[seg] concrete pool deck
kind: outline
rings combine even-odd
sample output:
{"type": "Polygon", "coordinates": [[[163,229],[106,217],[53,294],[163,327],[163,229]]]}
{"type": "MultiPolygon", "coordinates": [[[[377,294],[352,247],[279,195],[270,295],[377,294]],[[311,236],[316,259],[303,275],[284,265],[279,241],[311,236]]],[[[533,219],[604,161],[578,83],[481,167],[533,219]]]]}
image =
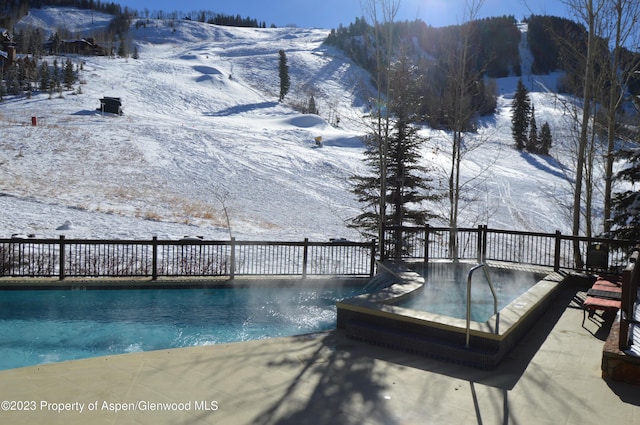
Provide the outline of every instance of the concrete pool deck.
{"type": "Polygon", "coordinates": [[[495,370],[485,371],[378,347],[347,339],[339,330],[304,336],[112,356],[0,371],[1,422],[11,424],[232,424],[398,424],[534,424],[539,425],[640,424],[640,387],[601,379],[602,349],[610,327],[595,318],[581,327],[583,316],[579,301],[584,294],[575,288],[565,288],[558,295],[545,315],[495,370]],[[127,406],[138,410],[115,412],[127,406]]]}

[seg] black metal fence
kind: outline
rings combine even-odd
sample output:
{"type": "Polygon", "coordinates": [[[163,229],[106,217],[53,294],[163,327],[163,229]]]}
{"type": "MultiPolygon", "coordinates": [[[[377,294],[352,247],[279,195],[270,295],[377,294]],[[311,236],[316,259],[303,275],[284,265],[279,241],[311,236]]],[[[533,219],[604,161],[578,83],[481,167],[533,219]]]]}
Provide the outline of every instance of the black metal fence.
{"type": "MultiPolygon", "coordinates": [[[[0,239],[0,277],[56,277],[61,280],[67,277],[149,277],[155,280],[161,277],[196,277],[277,276],[343,276],[366,277],[375,274],[376,242],[354,242],[343,240],[327,242],[311,242],[307,239],[301,242],[217,241],[194,239],[172,240],[90,240],[68,239],[62,236],[58,239],[0,239]]],[[[384,257],[428,261],[435,259],[450,259],[507,262],[574,270],[581,270],[590,266],[589,252],[594,245],[603,249],[595,254],[606,254],[606,268],[624,267],[635,242],[630,241],[570,236],[566,235],[491,229],[486,226],[454,229],[426,226],[390,228],[385,230],[384,257]]],[[[600,268],[602,259],[594,256],[600,268]]]]}
{"type": "Polygon", "coordinates": [[[339,240],[330,242],[275,242],[213,241],[196,239],[170,240],[80,240],[61,237],[57,239],[0,239],[0,277],[57,277],[61,280],[67,277],[150,277],[155,280],[159,277],[229,277],[254,275],[293,276],[372,276],[375,268],[375,242],[355,242],[339,240]]]}
{"type": "Polygon", "coordinates": [[[385,229],[385,256],[413,260],[449,259],[470,260],[479,262],[494,261],[553,267],[555,269],[582,270],[590,266],[602,266],[600,254],[591,256],[594,247],[601,249],[600,253],[606,256],[607,267],[612,269],[624,267],[632,249],[638,243],[634,241],[589,237],[564,235],[558,231],[554,233],[544,233],[491,229],[486,226],[454,229],[442,227],[399,227],[385,229]]]}

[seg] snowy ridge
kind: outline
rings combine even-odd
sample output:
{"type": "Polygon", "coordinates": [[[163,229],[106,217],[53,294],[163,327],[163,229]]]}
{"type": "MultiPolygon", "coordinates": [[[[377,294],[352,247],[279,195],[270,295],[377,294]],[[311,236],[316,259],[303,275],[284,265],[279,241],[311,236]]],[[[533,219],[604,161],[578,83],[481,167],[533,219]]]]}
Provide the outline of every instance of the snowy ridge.
{"type": "Polygon", "coordinates": [[[20,20],[15,27],[16,32],[25,27],[33,27],[45,29],[45,38],[63,28],[80,37],[85,37],[90,36],[92,32],[102,29],[107,28],[114,16],[99,12],[83,10],[72,8],[66,8],[46,7],[42,9],[32,9],[31,12],[20,20]]]}
{"type": "MultiPolygon", "coordinates": [[[[263,29],[222,27],[190,21],[150,21],[147,26],[131,30],[140,54],[139,60],[101,57],[72,58],[83,63],[81,93],[64,92],[62,98],[39,93],[31,98],[7,99],[0,106],[0,120],[6,135],[0,142],[0,238],[16,233],[45,237],[136,238],[175,238],[198,234],[210,239],[227,239],[229,234],[222,210],[223,204],[229,209],[232,231],[238,239],[267,240],[326,240],[331,237],[362,238],[344,223],[359,212],[359,205],[350,191],[349,177],[363,170],[361,135],[365,134],[367,75],[335,49],[321,45],[329,31],[297,28],[263,29]],[[300,115],[285,103],[278,103],[278,52],[281,48],[287,52],[292,85],[287,101],[302,102],[313,92],[321,116],[300,115]],[[96,111],[102,96],[115,96],[123,98],[124,116],[118,117],[96,111]],[[323,147],[317,147],[313,139],[323,137],[323,147]],[[29,125],[35,115],[39,125],[29,125]],[[66,230],[56,230],[69,220],[66,230]]],[[[467,146],[479,146],[465,157],[464,170],[471,204],[464,206],[464,226],[487,224],[492,227],[542,231],[568,230],[568,221],[562,206],[570,197],[570,180],[565,173],[569,156],[562,145],[552,148],[553,158],[519,153],[512,148],[509,107],[518,78],[499,80],[499,112],[481,121],[478,134],[466,137],[467,146]]],[[[529,77],[539,126],[548,121],[557,142],[568,127],[564,103],[559,96],[540,89],[555,87],[555,76],[529,77]]],[[[436,181],[447,184],[448,136],[445,132],[424,129],[430,138],[424,149],[424,164],[433,168],[436,181]]],[[[69,9],[33,9],[29,18],[55,28],[60,18],[52,19],[49,14],[64,15],[69,9]]],[[[424,206],[445,213],[442,205],[424,206]]],[[[75,14],[64,21],[75,21],[75,14]]]]}

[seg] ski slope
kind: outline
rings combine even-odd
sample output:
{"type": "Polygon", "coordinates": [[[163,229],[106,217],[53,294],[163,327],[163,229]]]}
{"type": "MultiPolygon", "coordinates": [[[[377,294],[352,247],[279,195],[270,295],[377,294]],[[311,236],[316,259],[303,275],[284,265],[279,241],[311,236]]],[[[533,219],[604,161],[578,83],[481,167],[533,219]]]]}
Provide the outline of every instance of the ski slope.
{"type": "MultiPolygon", "coordinates": [[[[368,76],[339,51],[322,44],[329,31],[303,28],[260,29],[223,27],[190,21],[150,20],[145,27],[130,28],[140,58],[71,57],[75,64],[83,64],[75,91],[6,99],[0,105],[0,123],[4,130],[0,145],[0,237],[29,233],[39,237],[98,238],[180,238],[190,234],[215,239],[286,240],[344,238],[360,240],[362,236],[345,224],[359,212],[359,204],[349,190],[351,175],[364,172],[361,136],[367,133],[368,76]],[[279,103],[278,50],[286,51],[292,87],[284,103],[279,103]],[[96,110],[103,95],[123,98],[124,116],[105,115],[96,110]],[[292,103],[305,103],[313,93],[320,115],[303,115],[292,109],[292,103]],[[324,145],[317,147],[314,138],[321,136],[324,145]],[[230,229],[223,209],[227,208],[230,229]]],[[[466,136],[462,172],[465,185],[461,225],[550,232],[569,232],[572,170],[570,137],[572,100],[554,94],[557,76],[524,75],[523,80],[531,91],[539,128],[546,120],[551,125],[555,144],[550,157],[521,153],[512,148],[510,108],[518,77],[498,80],[498,113],[479,122],[478,133],[466,136]]],[[[450,161],[450,137],[446,132],[424,128],[423,161],[440,188],[445,189],[450,161]]],[[[91,31],[88,20],[103,22],[86,12],[63,8],[33,9],[20,25],[35,23],[51,32],[63,24],[80,33],[91,31]]],[[[446,204],[423,205],[446,218],[446,204]]]]}

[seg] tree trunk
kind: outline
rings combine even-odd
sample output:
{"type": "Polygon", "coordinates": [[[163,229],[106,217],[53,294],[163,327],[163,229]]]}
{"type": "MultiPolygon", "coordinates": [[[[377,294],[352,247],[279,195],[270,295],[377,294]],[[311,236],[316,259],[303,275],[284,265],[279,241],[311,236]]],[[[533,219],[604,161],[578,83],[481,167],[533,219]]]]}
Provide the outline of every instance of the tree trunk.
{"type": "MultiPolygon", "coordinates": [[[[454,107],[452,153],[452,165],[449,184],[450,214],[449,227],[450,227],[449,252],[450,257],[456,262],[459,258],[459,254],[457,238],[460,192],[460,173],[462,154],[461,155],[462,143],[462,137],[466,121],[465,117],[469,113],[467,99],[467,89],[469,85],[468,77],[466,71],[468,56],[470,31],[469,27],[463,24],[462,28],[464,32],[461,37],[462,49],[459,53],[460,54],[458,66],[454,71],[454,75],[456,87],[456,95],[454,107]]],[[[475,16],[479,8],[482,4],[482,1],[478,2],[472,1],[472,3],[467,5],[469,13],[469,23],[475,16]]]]}
{"type": "MultiPolygon", "coordinates": [[[[588,134],[590,117],[591,105],[592,69],[593,65],[594,45],[595,17],[593,5],[593,0],[587,0],[585,5],[588,23],[588,31],[587,54],[585,66],[583,97],[583,110],[576,169],[575,189],[573,207],[573,217],[572,236],[579,236],[581,228],[583,177],[585,162],[586,147],[588,142],[588,134]]],[[[575,268],[581,269],[584,265],[580,250],[579,240],[573,240],[575,268]]]]}
{"type": "Polygon", "coordinates": [[[616,24],[613,60],[611,64],[609,80],[609,102],[607,118],[607,149],[605,171],[605,193],[603,217],[603,229],[605,237],[608,237],[611,230],[612,190],[616,124],[616,112],[620,97],[618,93],[618,70],[620,58],[621,38],[622,12],[622,0],[617,0],[615,5],[616,15],[616,24]]]}
{"type": "Polygon", "coordinates": [[[384,258],[386,207],[387,185],[387,156],[390,121],[389,108],[382,105],[389,99],[390,87],[388,72],[391,61],[393,37],[393,22],[398,11],[400,0],[369,0],[366,4],[374,30],[377,73],[376,72],[377,106],[377,135],[379,146],[380,180],[379,217],[378,230],[379,252],[380,258],[384,258]],[[381,34],[381,28],[386,30],[387,34],[381,34]]]}

